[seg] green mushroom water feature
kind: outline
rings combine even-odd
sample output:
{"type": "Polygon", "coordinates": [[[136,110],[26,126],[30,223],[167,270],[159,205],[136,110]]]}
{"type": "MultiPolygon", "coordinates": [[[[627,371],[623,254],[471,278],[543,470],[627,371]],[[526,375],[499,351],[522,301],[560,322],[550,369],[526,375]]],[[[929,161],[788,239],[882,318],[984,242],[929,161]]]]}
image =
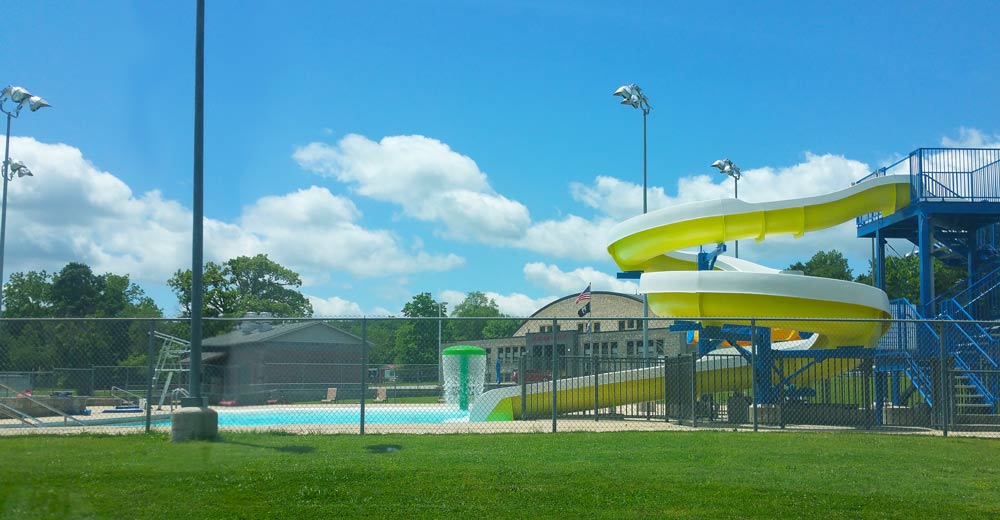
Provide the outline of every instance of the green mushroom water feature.
{"type": "Polygon", "coordinates": [[[453,405],[457,404],[461,410],[467,411],[470,404],[483,392],[486,366],[486,351],[476,346],[453,346],[443,350],[442,357],[444,380],[444,393],[446,403],[453,405]]]}

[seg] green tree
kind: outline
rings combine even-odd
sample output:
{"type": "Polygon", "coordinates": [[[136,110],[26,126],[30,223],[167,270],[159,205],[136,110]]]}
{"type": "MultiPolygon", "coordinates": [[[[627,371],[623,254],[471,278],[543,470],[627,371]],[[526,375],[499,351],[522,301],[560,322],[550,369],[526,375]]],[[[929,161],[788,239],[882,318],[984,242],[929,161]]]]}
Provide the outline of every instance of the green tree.
{"type": "MultiPolygon", "coordinates": [[[[483,292],[474,291],[469,293],[463,301],[457,305],[451,315],[455,317],[470,318],[488,318],[502,316],[495,301],[487,297],[483,292]]],[[[483,332],[487,324],[487,320],[456,320],[447,322],[451,337],[456,341],[471,340],[483,338],[483,332]]]]}
{"type": "MultiPolygon", "coordinates": [[[[60,318],[137,318],[162,316],[162,312],[138,285],[131,282],[128,276],[109,273],[95,275],[87,264],[72,261],[54,275],[44,272],[13,273],[4,291],[4,317],[60,318]]],[[[6,322],[0,335],[0,366],[15,370],[50,369],[55,366],[73,367],[116,364],[133,355],[145,352],[148,323],[142,322],[6,322]]]]}
{"type": "MultiPolygon", "coordinates": [[[[303,284],[297,273],[271,260],[264,253],[251,257],[241,256],[227,261],[221,265],[211,262],[205,264],[203,272],[203,304],[202,315],[206,317],[239,317],[249,312],[268,312],[281,317],[310,317],[313,312],[311,304],[297,289],[303,284]]],[[[191,299],[192,275],[191,270],[178,270],[167,282],[177,297],[185,317],[191,317],[191,299]]],[[[230,330],[233,325],[225,322],[210,322],[203,324],[206,337],[230,330]]]]}
{"type": "Polygon", "coordinates": [[[805,275],[843,280],[853,280],[852,272],[844,255],[835,249],[828,252],[824,251],[819,251],[806,263],[797,262],[787,268],[790,270],[802,271],[805,275]]]}
{"type": "MultiPolygon", "coordinates": [[[[452,341],[457,341],[509,337],[517,328],[519,323],[515,320],[498,319],[494,320],[457,320],[449,322],[448,327],[452,341]]],[[[506,318],[507,316],[500,312],[499,308],[495,301],[479,291],[474,291],[469,293],[463,301],[455,307],[452,316],[459,317],[494,318],[506,318]]]]}
{"type": "MultiPolygon", "coordinates": [[[[885,261],[886,293],[890,299],[904,298],[914,304],[920,304],[919,259],[917,255],[910,255],[903,257],[886,257],[885,261]]],[[[935,295],[944,294],[966,279],[966,270],[960,267],[951,267],[934,258],[933,263],[934,275],[935,295]]],[[[870,270],[868,274],[859,275],[856,281],[873,285],[874,281],[871,272],[872,265],[869,261],[870,270]]]]}
{"type": "MultiPolygon", "coordinates": [[[[402,323],[395,334],[395,362],[402,364],[432,364],[438,362],[438,324],[436,320],[413,320],[402,323]]],[[[412,297],[411,301],[405,304],[402,312],[404,316],[412,318],[419,317],[437,317],[440,311],[443,315],[446,311],[432,297],[430,293],[425,292],[412,297]]]]}
{"type": "Polygon", "coordinates": [[[507,319],[502,319],[488,320],[483,330],[482,335],[482,339],[495,339],[511,337],[518,329],[522,320],[513,319],[504,317],[507,319]]]}
{"type": "Polygon", "coordinates": [[[96,315],[102,290],[100,278],[94,275],[90,267],[84,264],[76,262],[71,262],[52,278],[50,293],[52,302],[53,317],[87,317],[96,315]]]}
{"type": "Polygon", "coordinates": [[[46,271],[30,271],[26,273],[18,272],[12,274],[3,291],[4,303],[3,316],[8,317],[18,317],[29,318],[52,317],[51,287],[50,276],[46,271]]]}

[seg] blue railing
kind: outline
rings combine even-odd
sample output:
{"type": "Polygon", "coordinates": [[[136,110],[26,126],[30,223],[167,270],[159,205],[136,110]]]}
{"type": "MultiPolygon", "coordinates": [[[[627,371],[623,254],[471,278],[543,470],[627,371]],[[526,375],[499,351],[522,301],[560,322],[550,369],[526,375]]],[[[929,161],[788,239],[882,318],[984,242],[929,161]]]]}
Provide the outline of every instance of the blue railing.
{"type": "Polygon", "coordinates": [[[964,311],[974,319],[983,320],[990,320],[995,318],[1000,311],[1000,267],[981,277],[970,287],[956,294],[952,299],[964,311]]]}
{"type": "MultiPolygon", "coordinates": [[[[877,348],[882,351],[893,352],[905,352],[919,356],[929,356],[936,352],[939,346],[939,336],[931,325],[925,321],[893,321],[888,331],[880,338],[877,348]]],[[[912,304],[904,298],[890,301],[890,311],[894,320],[923,320],[923,318],[912,304]]]]}
{"type": "Polygon", "coordinates": [[[994,371],[998,369],[998,364],[995,358],[996,340],[977,322],[971,321],[971,316],[953,299],[944,303],[945,316],[952,319],[946,322],[946,340],[954,354],[955,364],[991,408],[996,408],[998,387],[993,379],[980,377],[981,371],[994,371]]]}
{"type": "Polygon", "coordinates": [[[978,322],[972,321],[972,317],[953,299],[945,302],[943,310],[946,317],[952,319],[947,324],[953,327],[958,333],[958,341],[970,347],[965,351],[975,355],[975,358],[970,358],[979,369],[995,369],[999,368],[996,360],[994,360],[991,352],[995,342],[991,335],[978,322]]]}
{"type": "Polygon", "coordinates": [[[993,266],[990,270],[973,275],[973,284],[969,286],[967,280],[960,282],[953,287],[937,295],[931,302],[930,308],[941,309],[947,300],[954,300],[975,319],[987,321],[995,318],[995,314],[987,311],[1000,311],[1000,267],[993,266]]]}
{"type": "MultiPolygon", "coordinates": [[[[1000,202],[1000,149],[992,148],[920,148],[891,165],[878,169],[859,180],[855,184],[874,178],[890,175],[904,174],[910,176],[911,202],[927,201],[1000,202]]],[[[863,226],[882,218],[878,212],[859,216],[856,220],[858,227],[863,226]]]]}

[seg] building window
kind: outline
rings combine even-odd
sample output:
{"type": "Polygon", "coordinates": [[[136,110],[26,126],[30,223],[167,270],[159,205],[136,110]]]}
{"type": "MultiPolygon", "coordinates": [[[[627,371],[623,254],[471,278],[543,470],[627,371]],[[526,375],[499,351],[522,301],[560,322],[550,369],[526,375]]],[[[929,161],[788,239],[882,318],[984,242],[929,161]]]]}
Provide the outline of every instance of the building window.
{"type": "Polygon", "coordinates": [[[606,341],[601,344],[601,354],[606,357],[609,353],[609,345],[606,341]]]}
{"type": "Polygon", "coordinates": [[[618,354],[618,343],[616,342],[611,342],[611,355],[613,356],[617,356],[618,354]]]}
{"type": "Polygon", "coordinates": [[[635,354],[634,346],[634,342],[632,341],[628,341],[627,344],[626,356],[631,356],[635,354]]]}
{"type": "Polygon", "coordinates": [[[663,355],[664,353],[664,340],[658,338],[655,342],[657,355],[663,355]]]}
{"type": "Polygon", "coordinates": [[[586,356],[590,356],[591,354],[591,344],[589,343],[584,343],[584,355],[586,356]]]}
{"type": "Polygon", "coordinates": [[[595,322],[593,325],[594,329],[593,329],[595,333],[601,331],[601,323],[599,322],[595,322]]]}
{"type": "Polygon", "coordinates": [[[584,329],[584,322],[583,324],[582,322],[577,324],[577,331],[578,333],[582,333],[584,329]]]}
{"type": "Polygon", "coordinates": [[[626,330],[626,323],[624,320],[620,320],[619,322],[618,320],[618,329],[619,331],[624,330],[626,330]]]}

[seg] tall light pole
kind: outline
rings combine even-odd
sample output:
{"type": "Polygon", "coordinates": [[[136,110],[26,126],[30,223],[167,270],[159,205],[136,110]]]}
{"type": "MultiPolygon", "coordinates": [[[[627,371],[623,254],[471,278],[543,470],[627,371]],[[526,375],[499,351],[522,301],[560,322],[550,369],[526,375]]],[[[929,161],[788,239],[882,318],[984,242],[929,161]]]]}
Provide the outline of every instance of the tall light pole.
{"type": "Polygon", "coordinates": [[[41,108],[50,106],[43,98],[33,95],[22,87],[9,85],[0,92],[0,109],[6,116],[6,126],[5,153],[2,168],[3,183],[2,206],[0,210],[0,308],[3,303],[3,273],[8,182],[16,175],[20,177],[32,175],[30,171],[19,161],[11,162],[9,154],[9,149],[11,126],[11,120],[18,117],[23,107],[28,106],[30,111],[34,112],[41,108]],[[7,108],[8,100],[15,105],[11,109],[7,108]]]}
{"type": "Polygon", "coordinates": [[[205,5],[204,0],[196,0],[196,9],[195,89],[194,94],[194,148],[193,171],[193,205],[192,276],[191,324],[189,397],[182,399],[182,406],[203,408],[206,403],[202,395],[201,382],[203,277],[203,211],[204,108],[204,17],[205,5]]]}
{"type": "MultiPolygon", "coordinates": [[[[738,182],[742,175],[739,167],[727,158],[723,160],[717,160],[710,165],[719,169],[720,173],[728,175],[734,179],[734,198],[738,199],[738,182]]],[[[739,258],[738,240],[735,240],[735,257],[739,258]]]]}
{"type": "MultiPolygon", "coordinates": [[[[612,95],[622,97],[621,105],[629,105],[636,109],[641,109],[643,116],[643,187],[642,191],[643,203],[643,214],[647,213],[647,143],[646,120],[651,108],[649,101],[638,85],[634,84],[630,84],[619,87],[612,95]]],[[[649,345],[648,336],[648,318],[649,314],[648,299],[647,295],[643,293],[643,321],[642,328],[643,358],[647,353],[649,345]]]]}

